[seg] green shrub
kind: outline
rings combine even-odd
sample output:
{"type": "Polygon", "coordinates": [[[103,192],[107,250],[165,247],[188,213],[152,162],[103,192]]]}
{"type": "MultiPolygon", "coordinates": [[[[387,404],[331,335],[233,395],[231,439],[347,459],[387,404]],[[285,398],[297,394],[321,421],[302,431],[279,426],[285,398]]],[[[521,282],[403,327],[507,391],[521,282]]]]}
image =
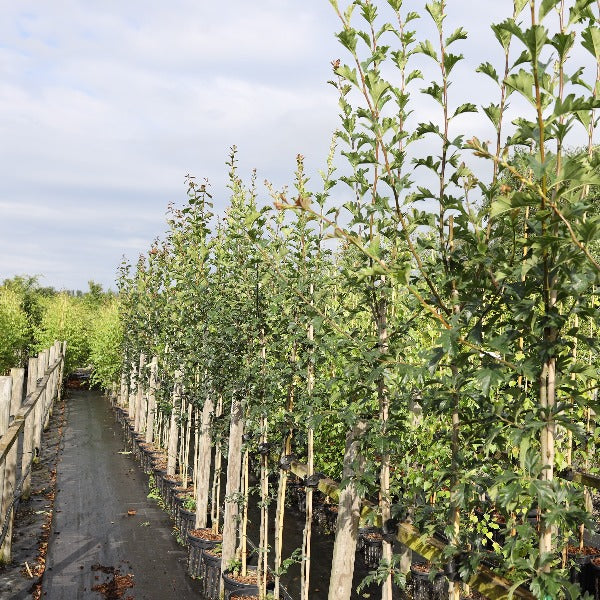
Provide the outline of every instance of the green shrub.
{"type": "Polygon", "coordinates": [[[119,311],[119,304],[117,298],[110,298],[96,313],[92,320],[89,333],[90,361],[93,367],[92,382],[100,384],[103,388],[107,388],[113,383],[118,381],[122,357],[122,340],[123,334],[119,311]]]}
{"type": "Polygon", "coordinates": [[[30,328],[26,314],[22,307],[20,295],[14,291],[5,287],[0,287],[0,374],[6,372],[12,367],[22,364],[30,337],[30,328]]]}
{"type": "Polygon", "coordinates": [[[51,346],[56,341],[67,341],[67,347],[65,371],[69,373],[79,367],[84,367],[89,364],[90,350],[88,338],[91,318],[91,313],[86,306],[80,299],[72,297],[65,293],[61,293],[44,301],[44,312],[39,327],[35,330],[36,348],[40,351],[51,346]]]}

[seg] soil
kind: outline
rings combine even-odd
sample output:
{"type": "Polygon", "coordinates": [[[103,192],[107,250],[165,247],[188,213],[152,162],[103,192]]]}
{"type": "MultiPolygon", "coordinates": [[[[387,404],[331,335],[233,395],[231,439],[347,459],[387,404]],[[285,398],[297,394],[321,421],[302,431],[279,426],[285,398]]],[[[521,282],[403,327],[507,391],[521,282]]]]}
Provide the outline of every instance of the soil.
{"type": "Polygon", "coordinates": [[[581,549],[579,546],[569,545],[567,548],[567,552],[569,556],[585,556],[600,555],[600,549],[592,546],[585,546],[581,549]]]}
{"type": "MultiPolygon", "coordinates": [[[[245,576],[238,574],[229,573],[227,574],[229,578],[237,582],[244,584],[257,585],[258,581],[256,569],[248,572],[245,576]]],[[[272,581],[273,579],[271,575],[272,574],[268,574],[267,580],[272,581]]]]}
{"type": "Polygon", "coordinates": [[[222,534],[217,534],[213,533],[211,529],[194,529],[189,531],[189,535],[196,538],[213,541],[222,541],[222,534]]]}
{"type": "Polygon", "coordinates": [[[431,567],[428,563],[414,563],[411,565],[411,569],[418,572],[423,573],[427,573],[430,571],[431,567]]]}

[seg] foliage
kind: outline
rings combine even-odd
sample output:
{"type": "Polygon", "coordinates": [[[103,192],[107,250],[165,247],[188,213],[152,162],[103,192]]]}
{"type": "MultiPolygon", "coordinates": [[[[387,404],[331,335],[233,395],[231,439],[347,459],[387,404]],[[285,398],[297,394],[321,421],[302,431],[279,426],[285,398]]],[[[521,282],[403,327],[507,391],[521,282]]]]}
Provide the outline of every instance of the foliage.
{"type": "Polygon", "coordinates": [[[91,313],[91,322],[89,332],[89,345],[90,351],[89,360],[93,367],[93,371],[91,379],[92,383],[97,383],[107,389],[114,383],[118,382],[122,361],[122,354],[123,334],[119,311],[119,304],[117,298],[112,298],[98,306],[97,310],[91,313]]]}
{"type": "MultiPolygon", "coordinates": [[[[454,101],[452,78],[468,36],[462,28],[448,32],[445,0],[431,0],[422,15],[404,10],[402,0],[331,2],[342,24],[337,36],[349,58],[334,61],[332,83],[339,97],[340,123],[318,191],[311,190],[299,155],[293,190],[268,188],[276,209],[259,204],[254,173],[246,186],[237,172],[235,149],[229,159],[231,199],[223,220],[212,215],[208,187],[188,177],[188,202],[181,210],[171,206],[167,239],[154,243],[134,268],[123,264],[119,295],[125,342],[123,364],[126,379],[142,354],[158,357],[161,371],[161,414],[169,415],[172,384],[179,376],[190,401],[200,410],[207,397],[223,400],[225,416],[236,399],[242,400],[248,451],[270,440],[270,458],[292,451],[300,458],[308,457],[308,442],[314,432],[316,468],[340,478],[345,437],[359,419],[368,426],[361,443],[364,471],[350,478],[364,496],[379,498],[377,517],[385,519],[409,512],[422,531],[443,533],[450,541],[444,559],[468,550],[470,571],[492,551],[503,575],[527,585],[539,597],[563,597],[573,590],[558,557],[564,543],[589,521],[589,502],[575,485],[556,476],[566,465],[593,467],[588,445],[597,404],[598,234],[600,223],[597,202],[599,156],[594,147],[599,76],[570,63],[576,42],[598,65],[597,15],[590,2],[514,1],[512,16],[492,26],[490,38],[498,42],[499,69],[487,62],[477,72],[493,80],[498,95],[478,105],[454,101]],[[468,115],[477,112],[489,120],[491,143],[473,138],[468,115]],[[421,16],[430,20],[435,32],[433,40],[418,38],[415,23],[421,16]],[[505,123],[509,101],[524,108],[512,127],[505,123]],[[576,128],[589,142],[582,149],[568,150],[576,128]],[[525,518],[533,506],[542,514],[539,532],[525,518]],[[427,106],[429,121],[418,122],[420,104],[427,106]],[[488,542],[502,532],[506,543],[488,542]]],[[[371,580],[389,586],[399,558],[388,554],[371,580]]],[[[224,438],[228,416],[215,420],[214,429],[224,438]]]]}
{"type": "Polygon", "coordinates": [[[10,368],[21,364],[26,353],[30,337],[30,324],[21,303],[21,298],[15,291],[3,285],[0,289],[0,374],[7,372],[10,368]]]}

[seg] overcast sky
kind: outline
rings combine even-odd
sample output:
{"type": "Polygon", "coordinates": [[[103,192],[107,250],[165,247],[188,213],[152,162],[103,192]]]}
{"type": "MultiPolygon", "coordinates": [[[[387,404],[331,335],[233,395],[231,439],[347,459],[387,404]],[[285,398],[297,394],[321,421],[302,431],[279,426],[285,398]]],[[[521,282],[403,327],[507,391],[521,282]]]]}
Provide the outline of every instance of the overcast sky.
{"type": "MultiPolygon", "coordinates": [[[[267,178],[278,186],[291,181],[297,153],[304,154],[312,177],[323,165],[337,120],[336,91],[325,83],[331,76],[331,59],[347,57],[333,36],[339,24],[328,0],[173,0],[167,3],[154,0],[19,0],[3,3],[0,38],[0,279],[22,273],[42,275],[41,283],[59,288],[86,289],[89,278],[114,288],[115,273],[123,253],[134,261],[164,229],[167,203],[185,201],[184,175],[210,178],[217,210],[227,203],[225,161],[231,144],[238,144],[242,176],[256,166],[260,181],[267,178]]],[[[467,57],[464,67],[457,68],[456,94],[467,100],[479,89],[486,93],[485,77],[472,75],[478,61],[499,56],[489,38],[489,23],[510,15],[512,0],[449,0],[449,28],[463,24],[472,36],[460,49],[467,57]]],[[[422,12],[423,2],[407,0],[406,7],[422,12]]]]}

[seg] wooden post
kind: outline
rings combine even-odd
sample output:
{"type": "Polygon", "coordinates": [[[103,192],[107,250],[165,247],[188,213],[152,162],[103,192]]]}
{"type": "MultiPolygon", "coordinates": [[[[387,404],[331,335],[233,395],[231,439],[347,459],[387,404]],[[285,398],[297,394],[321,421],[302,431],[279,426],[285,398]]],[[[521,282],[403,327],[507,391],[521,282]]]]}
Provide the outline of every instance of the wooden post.
{"type": "Polygon", "coordinates": [[[228,455],[224,518],[222,549],[222,572],[226,569],[229,562],[234,558],[237,539],[238,516],[239,510],[238,501],[238,495],[240,491],[241,473],[243,424],[241,403],[234,394],[232,400],[228,455]]]}
{"type": "MultiPolygon", "coordinates": [[[[32,410],[26,418],[23,433],[23,449],[21,463],[21,471],[24,475],[23,488],[23,498],[28,499],[30,495],[31,483],[31,476],[30,469],[34,456],[35,422],[35,410],[32,410]]],[[[28,366],[27,397],[35,391],[37,384],[37,358],[29,358],[28,366]]]]}
{"type": "Polygon", "coordinates": [[[366,421],[359,421],[349,433],[347,437],[343,468],[344,479],[350,479],[350,483],[340,492],[336,534],[335,538],[328,600],[349,600],[351,596],[357,540],[357,535],[360,516],[361,499],[351,478],[358,476],[364,467],[364,460],[360,456],[360,439],[366,430],[366,421]]]}
{"type": "Polygon", "coordinates": [[[157,386],[158,364],[158,358],[153,356],[151,363],[147,408],[146,421],[146,436],[145,438],[146,442],[151,443],[154,441],[154,427],[156,408],[156,394],[157,386]]]}
{"type": "MultiPolygon", "coordinates": [[[[9,376],[2,376],[0,379],[0,438],[5,435],[9,425],[12,389],[12,378],[9,376]]],[[[6,475],[6,459],[2,459],[0,463],[0,502],[1,506],[0,521],[0,532],[7,516],[4,500],[8,493],[8,483],[6,475]]],[[[2,556],[0,556],[0,564],[2,561],[2,556]]]]}
{"type": "Polygon", "coordinates": [[[12,381],[12,388],[10,412],[11,417],[14,417],[20,408],[23,400],[23,392],[25,369],[23,368],[12,368],[10,374],[12,381]]]}
{"type": "Polygon", "coordinates": [[[63,381],[64,377],[65,361],[67,347],[67,343],[68,342],[64,341],[60,344],[61,364],[59,368],[58,379],[58,399],[61,400],[63,392],[63,381]]]}
{"type": "MultiPolygon", "coordinates": [[[[16,466],[17,460],[18,444],[15,442],[6,457],[6,461],[4,467],[4,488],[1,501],[1,509],[2,521],[0,524],[0,532],[3,530],[5,519],[7,520],[6,535],[0,547],[0,564],[5,564],[10,562],[11,558],[11,547],[14,512],[12,504],[16,485],[16,466]]],[[[11,399],[10,403],[11,415],[16,413],[12,411],[15,405],[15,396],[18,400],[19,408],[21,403],[24,379],[24,369],[11,369],[11,399]]],[[[0,400],[0,413],[2,403],[0,400]]]]}
{"type": "MultiPolygon", "coordinates": [[[[47,385],[47,389],[45,397],[44,410],[44,430],[48,425],[49,420],[52,410],[52,405],[54,400],[55,384],[57,373],[55,369],[50,376],[47,385]]],[[[56,344],[49,349],[47,367],[53,364],[56,358],[57,354],[56,344]]]]}
{"type": "Polygon", "coordinates": [[[203,407],[199,432],[199,452],[198,469],[196,487],[196,515],[195,528],[205,528],[207,523],[207,517],[210,485],[211,447],[211,425],[212,415],[214,411],[214,402],[210,393],[206,399],[203,407]]]}

